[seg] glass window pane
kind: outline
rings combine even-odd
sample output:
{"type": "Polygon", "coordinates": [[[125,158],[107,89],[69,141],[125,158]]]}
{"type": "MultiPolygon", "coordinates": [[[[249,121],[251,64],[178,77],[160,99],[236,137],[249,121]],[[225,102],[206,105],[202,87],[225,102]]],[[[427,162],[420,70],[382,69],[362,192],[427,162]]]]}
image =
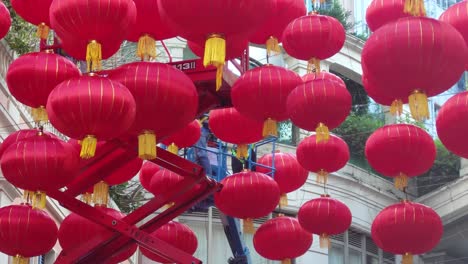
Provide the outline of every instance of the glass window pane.
{"type": "Polygon", "coordinates": [[[332,246],[329,250],[329,264],[344,264],[344,250],[343,246],[334,244],[332,244],[332,246]]]}
{"type": "Polygon", "coordinates": [[[350,249],[349,252],[349,264],[360,264],[362,263],[362,259],[361,252],[356,250],[350,249]]]}
{"type": "Polygon", "coordinates": [[[367,255],[367,259],[366,262],[367,260],[366,264],[379,264],[378,260],[379,259],[373,256],[367,255]]]}

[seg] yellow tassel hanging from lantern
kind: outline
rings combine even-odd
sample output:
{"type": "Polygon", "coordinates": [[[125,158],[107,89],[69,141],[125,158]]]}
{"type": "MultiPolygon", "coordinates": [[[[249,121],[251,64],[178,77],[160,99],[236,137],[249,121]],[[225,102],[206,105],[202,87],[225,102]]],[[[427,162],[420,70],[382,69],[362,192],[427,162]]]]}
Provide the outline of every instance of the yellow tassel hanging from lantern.
{"type": "Polygon", "coordinates": [[[167,204],[165,204],[162,208],[163,212],[164,211],[169,209],[175,205],[175,202],[171,202],[167,204]]]}
{"type": "Polygon", "coordinates": [[[326,171],[322,169],[320,171],[316,173],[316,182],[319,184],[327,184],[328,178],[329,173],[326,171]]]}
{"type": "Polygon", "coordinates": [[[278,39],[276,37],[270,36],[268,40],[267,39],[266,44],[267,52],[268,56],[276,55],[281,53],[281,49],[280,48],[278,39]]]}
{"type": "Polygon", "coordinates": [[[176,155],[178,155],[179,148],[178,147],[178,146],[173,143],[171,143],[167,148],[168,151],[176,155]]]}
{"type": "Polygon", "coordinates": [[[226,53],[226,42],[224,38],[220,35],[216,34],[211,34],[206,41],[205,46],[204,58],[203,63],[205,67],[209,66],[213,66],[217,68],[216,79],[216,92],[220,89],[222,84],[223,68],[225,63],[226,53]]]}
{"type": "Polygon", "coordinates": [[[274,120],[270,118],[269,118],[264,122],[263,131],[263,137],[272,136],[277,137],[278,135],[277,126],[277,122],[274,120]]]}
{"type": "Polygon", "coordinates": [[[19,255],[17,255],[13,257],[12,264],[29,264],[30,262],[29,263],[29,258],[26,258],[19,255]]]}
{"type": "Polygon", "coordinates": [[[291,259],[285,259],[281,261],[281,264],[291,264],[291,259]]]}
{"type": "Polygon", "coordinates": [[[48,117],[47,112],[44,106],[41,106],[37,108],[31,108],[31,114],[33,118],[34,121],[38,123],[39,122],[44,122],[48,121],[48,117]]]}
{"type": "Polygon", "coordinates": [[[47,198],[46,193],[39,191],[35,192],[34,192],[32,196],[32,208],[35,209],[44,209],[46,206],[47,198]]]}
{"type": "Polygon", "coordinates": [[[86,59],[87,63],[87,71],[90,72],[99,71],[101,70],[101,66],[102,54],[101,44],[94,40],[87,45],[86,59]]]}
{"type": "Polygon", "coordinates": [[[35,192],[32,191],[24,190],[23,195],[23,199],[26,204],[32,204],[32,202],[35,192]]]}
{"type": "Polygon", "coordinates": [[[143,133],[138,136],[138,149],[139,157],[142,159],[146,160],[150,160],[155,159],[157,154],[156,151],[156,135],[151,131],[144,131],[143,133]]]}
{"type": "Polygon", "coordinates": [[[89,159],[93,157],[94,157],[97,145],[97,140],[94,136],[90,135],[87,135],[81,142],[81,146],[80,157],[84,159],[89,159]]]}
{"type": "Polygon", "coordinates": [[[308,73],[314,73],[319,74],[321,73],[321,69],[320,60],[316,58],[313,58],[308,61],[307,72],[308,73]]]}
{"type": "Polygon", "coordinates": [[[408,186],[408,178],[406,174],[400,173],[395,179],[394,184],[396,189],[402,190],[408,186]]]}
{"type": "Polygon", "coordinates": [[[249,234],[254,234],[255,232],[254,224],[252,219],[248,218],[250,219],[244,219],[243,222],[243,232],[249,234]]]}
{"type": "Polygon", "coordinates": [[[46,40],[48,37],[50,29],[45,23],[40,23],[37,27],[36,36],[41,39],[46,40]]]}
{"type": "Polygon", "coordinates": [[[237,145],[236,156],[236,157],[240,159],[247,158],[248,158],[248,145],[239,144],[241,145],[237,145]]]}
{"type": "Polygon", "coordinates": [[[404,11],[404,13],[409,14],[413,16],[426,16],[426,10],[424,4],[424,0],[405,0],[404,11]]]}
{"type": "Polygon", "coordinates": [[[109,192],[109,185],[103,181],[100,182],[94,185],[93,193],[92,198],[94,204],[97,205],[103,206],[107,206],[108,202],[109,192]]]}
{"type": "Polygon", "coordinates": [[[147,60],[151,60],[156,58],[156,43],[155,39],[148,35],[144,35],[139,38],[137,49],[137,55],[142,61],[147,60]]]}
{"type": "Polygon", "coordinates": [[[393,101],[390,107],[390,113],[395,116],[398,116],[402,114],[403,110],[403,103],[402,101],[398,99],[393,101]]]}
{"type": "Polygon", "coordinates": [[[320,248],[329,248],[331,247],[331,243],[330,238],[327,234],[323,233],[325,234],[321,234],[319,238],[320,248]]]}
{"type": "Polygon", "coordinates": [[[324,143],[328,142],[330,135],[328,127],[325,124],[321,123],[320,122],[316,129],[316,143],[319,143],[324,142],[324,143]]]}
{"type": "Polygon", "coordinates": [[[81,195],[81,199],[84,203],[89,204],[91,204],[93,200],[93,196],[92,193],[87,192],[81,195]]]}
{"type": "Polygon", "coordinates": [[[284,194],[281,194],[280,198],[279,205],[280,208],[285,207],[288,205],[288,198],[286,193],[282,193],[284,194]]]}
{"type": "Polygon", "coordinates": [[[409,97],[409,101],[410,111],[413,118],[418,121],[422,121],[428,119],[429,117],[429,112],[427,95],[423,92],[416,90],[409,97]]]}
{"type": "Polygon", "coordinates": [[[325,1],[327,0],[312,0],[312,3],[318,2],[323,3],[327,2],[325,1]]]}
{"type": "Polygon", "coordinates": [[[409,253],[406,253],[406,254],[402,256],[402,264],[413,264],[413,255],[409,253]]]}

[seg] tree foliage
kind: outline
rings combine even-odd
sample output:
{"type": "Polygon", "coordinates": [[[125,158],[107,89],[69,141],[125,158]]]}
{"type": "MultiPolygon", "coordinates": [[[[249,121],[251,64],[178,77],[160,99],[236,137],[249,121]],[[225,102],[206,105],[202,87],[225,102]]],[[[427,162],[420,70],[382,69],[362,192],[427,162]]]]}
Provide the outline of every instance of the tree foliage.
{"type": "Polygon", "coordinates": [[[109,194],[111,198],[117,205],[121,211],[125,213],[129,213],[139,207],[147,200],[144,196],[144,191],[139,182],[139,181],[130,180],[129,182],[111,187],[109,191],[109,194]]]}
{"type": "Polygon", "coordinates": [[[338,0],[330,0],[323,3],[325,4],[320,4],[319,8],[315,9],[314,11],[318,12],[320,14],[330,16],[336,18],[343,26],[346,31],[353,29],[354,25],[353,23],[349,21],[350,16],[351,18],[351,13],[350,11],[346,11],[338,0]]]}
{"type": "Polygon", "coordinates": [[[30,52],[34,50],[39,40],[37,39],[35,34],[36,28],[31,24],[25,21],[20,17],[19,17],[11,6],[10,0],[4,0],[3,2],[9,10],[12,20],[12,24],[9,32],[5,39],[12,50],[16,51],[19,55],[30,52]]]}

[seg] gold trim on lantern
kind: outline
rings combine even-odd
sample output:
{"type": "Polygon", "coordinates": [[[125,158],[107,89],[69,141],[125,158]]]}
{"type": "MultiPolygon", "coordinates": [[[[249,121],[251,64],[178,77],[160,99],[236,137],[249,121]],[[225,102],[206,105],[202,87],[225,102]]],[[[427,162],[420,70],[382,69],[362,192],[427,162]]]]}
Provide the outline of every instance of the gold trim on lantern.
{"type": "Polygon", "coordinates": [[[222,79],[226,56],[226,42],[223,36],[218,34],[212,34],[208,36],[208,37],[205,43],[205,48],[204,52],[203,63],[205,67],[209,66],[213,66],[217,68],[216,79],[216,92],[220,89],[222,85],[222,79]]]}
{"type": "Polygon", "coordinates": [[[44,106],[40,106],[36,108],[31,108],[31,114],[33,118],[33,120],[37,123],[41,122],[45,122],[48,121],[48,117],[46,109],[44,106]]]}
{"type": "Polygon", "coordinates": [[[279,203],[279,207],[282,208],[288,206],[288,197],[286,193],[282,193],[284,194],[281,194],[279,203]]]}
{"type": "Polygon", "coordinates": [[[18,254],[17,255],[13,257],[12,262],[12,264],[29,264],[29,258],[24,257],[18,254]]]}
{"type": "Polygon", "coordinates": [[[316,143],[322,143],[320,142],[327,143],[330,137],[329,128],[323,123],[319,123],[316,129],[316,143]]]}
{"type": "Polygon", "coordinates": [[[264,123],[262,134],[263,134],[263,137],[273,136],[276,137],[278,136],[277,126],[277,122],[274,120],[270,118],[268,118],[264,123]]]}
{"type": "Polygon", "coordinates": [[[321,72],[321,63],[320,59],[315,58],[311,58],[308,62],[307,69],[307,73],[311,73],[320,74],[321,72]]]}
{"type": "Polygon", "coordinates": [[[146,34],[139,38],[136,54],[142,61],[155,59],[156,57],[156,43],[155,39],[150,36],[146,34]]]}
{"type": "Polygon", "coordinates": [[[401,115],[403,112],[403,104],[402,100],[398,99],[397,99],[393,101],[390,107],[390,112],[392,115],[397,116],[401,115]]]}
{"type": "Polygon", "coordinates": [[[92,198],[94,204],[100,206],[107,206],[109,197],[109,186],[106,182],[102,181],[94,185],[93,193],[92,198]]]}
{"type": "Polygon", "coordinates": [[[328,180],[328,175],[330,174],[326,171],[322,169],[316,173],[316,182],[319,184],[327,184],[328,180]]]}
{"type": "Polygon", "coordinates": [[[253,234],[255,233],[255,229],[253,221],[253,219],[249,218],[247,219],[243,219],[243,232],[249,234],[253,234]]]}
{"type": "Polygon", "coordinates": [[[281,53],[281,50],[279,45],[279,41],[276,37],[272,36],[270,36],[266,42],[266,44],[267,52],[268,56],[277,55],[281,53]]]}
{"type": "Polygon", "coordinates": [[[409,14],[413,16],[426,16],[426,11],[424,3],[424,0],[405,0],[404,9],[404,13],[409,14]]]}
{"type": "Polygon", "coordinates": [[[413,264],[413,255],[409,253],[405,253],[402,257],[402,264],[413,264]]]}
{"type": "Polygon", "coordinates": [[[87,70],[88,72],[95,71],[100,71],[102,67],[101,63],[102,59],[102,49],[101,44],[96,41],[97,40],[93,40],[88,43],[87,47],[86,56],[87,66],[87,70]]]}
{"type": "Polygon", "coordinates": [[[330,238],[326,233],[324,233],[319,236],[320,249],[321,248],[329,248],[331,247],[331,243],[330,238]]]}
{"type": "Polygon", "coordinates": [[[48,37],[50,29],[45,23],[41,23],[37,25],[37,29],[36,34],[37,37],[43,40],[46,40],[48,37]]]}
{"type": "Polygon", "coordinates": [[[153,131],[145,130],[143,133],[138,136],[138,149],[139,157],[142,159],[146,160],[150,160],[155,159],[157,155],[156,146],[156,136],[154,132],[153,131]]]}
{"type": "Polygon", "coordinates": [[[89,159],[93,157],[94,157],[96,151],[97,145],[97,138],[92,135],[87,135],[81,142],[81,146],[80,157],[84,159],[89,159]]]}
{"type": "Polygon", "coordinates": [[[413,118],[418,121],[423,121],[429,118],[429,114],[428,101],[427,96],[423,91],[415,90],[409,97],[409,101],[410,111],[413,118]]]}
{"type": "Polygon", "coordinates": [[[408,186],[408,176],[402,173],[400,173],[395,179],[394,184],[396,189],[402,190],[408,186]]]}

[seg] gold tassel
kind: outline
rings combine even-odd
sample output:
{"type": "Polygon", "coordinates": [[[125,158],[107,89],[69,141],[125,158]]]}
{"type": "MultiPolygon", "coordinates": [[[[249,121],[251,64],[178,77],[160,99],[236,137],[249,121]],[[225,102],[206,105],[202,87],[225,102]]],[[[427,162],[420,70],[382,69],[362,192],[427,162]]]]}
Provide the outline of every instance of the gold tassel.
{"type": "Polygon", "coordinates": [[[395,116],[398,116],[402,114],[403,110],[403,102],[399,99],[393,101],[390,107],[390,113],[395,116]]]}
{"type": "Polygon", "coordinates": [[[45,192],[38,191],[32,193],[32,208],[35,209],[43,209],[46,207],[47,197],[45,192]]]}
{"type": "Polygon", "coordinates": [[[146,160],[150,160],[155,159],[157,154],[156,151],[156,135],[151,131],[144,131],[143,133],[138,136],[139,147],[138,152],[139,150],[139,157],[142,159],[146,160]]]}
{"type": "Polygon", "coordinates": [[[38,123],[42,121],[43,122],[44,122],[48,121],[48,117],[47,112],[44,106],[41,106],[37,108],[32,108],[31,110],[31,114],[33,118],[34,121],[38,123]]]}
{"type": "Polygon", "coordinates": [[[139,38],[137,49],[137,55],[142,61],[147,60],[151,60],[156,58],[156,41],[152,37],[148,35],[144,35],[139,38]]]}
{"type": "Polygon", "coordinates": [[[81,142],[81,146],[80,157],[84,159],[89,159],[93,157],[94,157],[97,145],[97,140],[94,136],[90,135],[87,135],[81,142]]]}
{"type": "Polygon", "coordinates": [[[216,79],[216,92],[220,89],[222,84],[223,68],[225,63],[226,53],[226,42],[224,38],[220,35],[216,34],[211,34],[206,41],[205,46],[204,58],[203,63],[205,67],[211,65],[217,68],[216,79]]]}
{"type": "Polygon", "coordinates": [[[85,193],[81,195],[81,199],[84,203],[89,204],[91,204],[93,200],[93,194],[88,192],[85,193]]]}
{"type": "Polygon", "coordinates": [[[401,173],[400,174],[400,175],[396,177],[394,182],[395,188],[400,189],[398,190],[403,190],[404,188],[408,186],[408,178],[405,174],[401,173]]]}
{"type": "Polygon", "coordinates": [[[268,56],[277,55],[281,53],[281,49],[280,48],[278,39],[276,37],[270,36],[268,40],[267,39],[266,44],[267,52],[268,56]]]}
{"type": "Polygon", "coordinates": [[[244,158],[248,158],[248,145],[247,145],[239,144],[241,145],[237,145],[236,157],[240,159],[244,158]]]}
{"type": "Polygon", "coordinates": [[[321,234],[319,238],[320,244],[320,248],[329,248],[331,247],[331,243],[330,238],[327,234],[323,233],[325,234],[321,234]]]}
{"type": "Polygon", "coordinates": [[[423,92],[416,90],[409,97],[409,101],[410,111],[413,118],[418,121],[422,121],[429,118],[429,114],[428,101],[426,94],[423,92]]]}
{"type": "Polygon", "coordinates": [[[29,258],[26,258],[19,255],[17,255],[13,257],[13,259],[12,263],[15,264],[29,264],[29,258]]]}
{"type": "Polygon", "coordinates": [[[324,124],[320,122],[316,129],[316,143],[324,142],[324,143],[328,142],[330,135],[328,127],[324,124]]]}
{"type": "Polygon", "coordinates": [[[402,264],[413,264],[413,255],[409,253],[404,253],[406,254],[402,256],[402,264]]]}
{"type": "Polygon", "coordinates": [[[282,193],[284,194],[281,194],[280,198],[279,205],[280,208],[288,206],[288,198],[286,193],[282,193]]]}
{"type": "Polygon", "coordinates": [[[281,264],[291,264],[291,259],[283,259],[281,262],[281,264]]]}
{"type": "Polygon", "coordinates": [[[35,196],[35,192],[26,190],[24,190],[23,195],[23,199],[26,204],[32,204],[33,198],[35,196]]]}
{"type": "Polygon", "coordinates": [[[102,54],[101,44],[94,40],[87,45],[86,59],[87,63],[87,71],[90,72],[99,71],[101,70],[101,66],[102,54]]]}
{"type": "Polygon", "coordinates": [[[255,233],[254,222],[253,224],[253,219],[248,218],[243,220],[243,232],[249,234],[253,234],[255,233]]]}
{"type": "Polygon", "coordinates": [[[274,120],[270,118],[269,118],[264,122],[263,131],[263,137],[272,136],[276,137],[278,136],[277,127],[277,122],[274,120]]]}
{"type": "Polygon", "coordinates": [[[46,40],[48,37],[50,28],[44,23],[40,23],[37,27],[36,36],[41,39],[46,40]]]}
{"type": "Polygon", "coordinates": [[[179,148],[178,147],[178,146],[173,143],[171,143],[167,148],[168,151],[176,155],[178,155],[179,148]]]}
{"type": "Polygon", "coordinates": [[[320,3],[324,3],[327,1],[325,0],[312,0],[312,3],[314,3],[319,1],[320,3]]]}
{"type": "Polygon", "coordinates": [[[307,72],[308,73],[314,73],[319,74],[321,73],[321,69],[320,60],[316,58],[313,58],[308,61],[307,72]]]}
{"type": "Polygon", "coordinates": [[[103,181],[100,182],[94,185],[93,193],[92,198],[94,205],[107,206],[108,202],[109,189],[109,185],[103,181]]]}
{"type": "Polygon", "coordinates": [[[175,202],[171,202],[167,204],[165,204],[162,208],[163,212],[164,211],[169,209],[175,205],[175,202]]]}
{"type": "Polygon", "coordinates": [[[316,173],[317,177],[316,175],[316,182],[319,184],[327,184],[328,178],[329,173],[326,171],[322,169],[320,171],[316,173]]]}
{"type": "Polygon", "coordinates": [[[413,16],[426,16],[426,11],[424,3],[424,0],[406,0],[405,2],[404,9],[404,13],[409,14],[413,16]]]}

